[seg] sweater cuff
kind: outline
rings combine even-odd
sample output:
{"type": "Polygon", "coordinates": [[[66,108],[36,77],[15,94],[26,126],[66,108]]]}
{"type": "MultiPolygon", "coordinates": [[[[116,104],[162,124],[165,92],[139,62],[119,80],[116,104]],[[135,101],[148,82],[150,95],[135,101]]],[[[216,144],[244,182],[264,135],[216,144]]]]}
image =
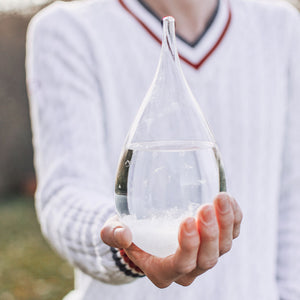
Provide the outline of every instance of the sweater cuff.
{"type": "Polygon", "coordinates": [[[145,276],[144,272],[137,266],[131,261],[123,249],[118,249],[111,247],[110,249],[112,253],[112,255],[116,265],[119,269],[122,272],[126,275],[130,277],[136,278],[140,278],[145,276]]]}

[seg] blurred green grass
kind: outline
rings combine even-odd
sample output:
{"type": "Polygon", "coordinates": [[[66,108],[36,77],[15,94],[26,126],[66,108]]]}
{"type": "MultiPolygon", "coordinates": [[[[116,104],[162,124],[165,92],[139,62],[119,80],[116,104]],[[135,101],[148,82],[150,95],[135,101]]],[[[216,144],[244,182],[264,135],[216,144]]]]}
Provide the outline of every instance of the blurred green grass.
{"type": "Polygon", "coordinates": [[[41,235],[39,226],[36,218],[33,199],[29,198],[15,197],[10,197],[6,200],[0,199],[0,300],[57,300],[62,299],[64,295],[72,289],[73,285],[73,271],[71,267],[57,256],[50,248],[41,235]]]}

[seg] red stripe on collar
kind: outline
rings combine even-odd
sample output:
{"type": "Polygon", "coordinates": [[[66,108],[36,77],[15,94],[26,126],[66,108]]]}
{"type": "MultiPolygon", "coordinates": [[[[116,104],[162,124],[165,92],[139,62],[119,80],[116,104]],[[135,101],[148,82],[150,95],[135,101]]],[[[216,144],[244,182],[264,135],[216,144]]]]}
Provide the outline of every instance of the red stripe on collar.
{"type": "MultiPolygon", "coordinates": [[[[194,63],[189,60],[186,57],[182,56],[179,52],[179,56],[182,61],[183,61],[187,64],[196,69],[199,69],[203,64],[211,55],[216,49],[220,44],[224,37],[228,29],[231,22],[232,16],[231,9],[229,5],[228,4],[229,11],[228,18],[224,28],[219,38],[207,53],[198,63],[194,63]]],[[[141,19],[132,12],[124,2],[123,0],[119,0],[119,2],[124,9],[145,29],[157,42],[161,44],[162,42],[160,38],[155,34],[149,28],[141,19]]]]}

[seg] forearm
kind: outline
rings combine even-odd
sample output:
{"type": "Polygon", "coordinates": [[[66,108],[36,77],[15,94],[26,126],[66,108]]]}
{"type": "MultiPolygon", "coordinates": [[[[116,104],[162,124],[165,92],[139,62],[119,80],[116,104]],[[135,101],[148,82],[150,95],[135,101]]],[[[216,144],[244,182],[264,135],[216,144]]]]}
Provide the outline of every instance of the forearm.
{"type": "Polygon", "coordinates": [[[90,275],[102,281],[117,284],[129,282],[132,278],[125,276],[116,266],[109,247],[103,244],[100,238],[100,230],[107,218],[112,214],[114,209],[113,190],[113,171],[107,160],[107,154],[106,135],[104,127],[105,117],[102,111],[102,101],[100,97],[98,82],[92,70],[95,63],[89,49],[89,41],[84,31],[84,26],[63,9],[63,3],[58,3],[40,16],[35,17],[29,28],[26,67],[32,121],[34,152],[38,186],[36,197],[36,206],[43,233],[57,251],[75,266],[90,275]]]}
{"type": "Polygon", "coordinates": [[[107,218],[114,213],[114,209],[112,205],[105,204],[101,200],[101,196],[89,191],[81,191],[74,185],[69,186],[63,186],[52,195],[45,197],[42,192],[38,191],[36,199],[37,210],[43,233],[55,249],[66,259],[72,264],[91,276],[106,283],[115,284],[119,284],[131,282],[132,278],[127,276],[120,271],[112,258],[111,249],[100,240],[100,230],[107,218]]]}

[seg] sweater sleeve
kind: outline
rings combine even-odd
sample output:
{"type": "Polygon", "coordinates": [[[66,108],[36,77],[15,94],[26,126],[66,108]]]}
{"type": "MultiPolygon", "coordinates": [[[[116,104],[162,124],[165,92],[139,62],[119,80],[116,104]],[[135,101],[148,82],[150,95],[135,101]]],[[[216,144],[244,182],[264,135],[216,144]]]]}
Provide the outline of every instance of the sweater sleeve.
{"type": "Polygon", "coordinates": [[[133,279],[120,271],[112,257],[112,253],[109,247],[100,240],[100,230],[107,218],[114,214],[113,191],[109,191],[112,184],[107,181],[113,171],[109,167],[106,159],[105,126],[105,118],[102,107],[100,86],[97,80],[95,64],[89,41],[89,37],[81,23],[83,20],[76,18],[66,9],[62,3],[58,3],[40,13],[34,18],[29,27],[27,39],[27,55],[26,60],[27,80],[31,112],[35,161],[38,185],[36,196],[36,208],[42,231],[44,235],[58,252],[72,264],[91,276],[101,281],[112,284],[130,283],[133,279]]]}
{"type": "Polygon", "coordinates": [[[281,182],[281,196],[279,206],[279,235],[278,258],[277,280],[278,280],[280,300],[295,300],[300,299],[300,227],[299,223],[300,217],[300,117],[300,28],[300,18],[298,13],[292,27],[292,32],[289,62],[289,87],[289,95],[287,111],[285,142],[283,152],[283,164],[281,182]]]}

